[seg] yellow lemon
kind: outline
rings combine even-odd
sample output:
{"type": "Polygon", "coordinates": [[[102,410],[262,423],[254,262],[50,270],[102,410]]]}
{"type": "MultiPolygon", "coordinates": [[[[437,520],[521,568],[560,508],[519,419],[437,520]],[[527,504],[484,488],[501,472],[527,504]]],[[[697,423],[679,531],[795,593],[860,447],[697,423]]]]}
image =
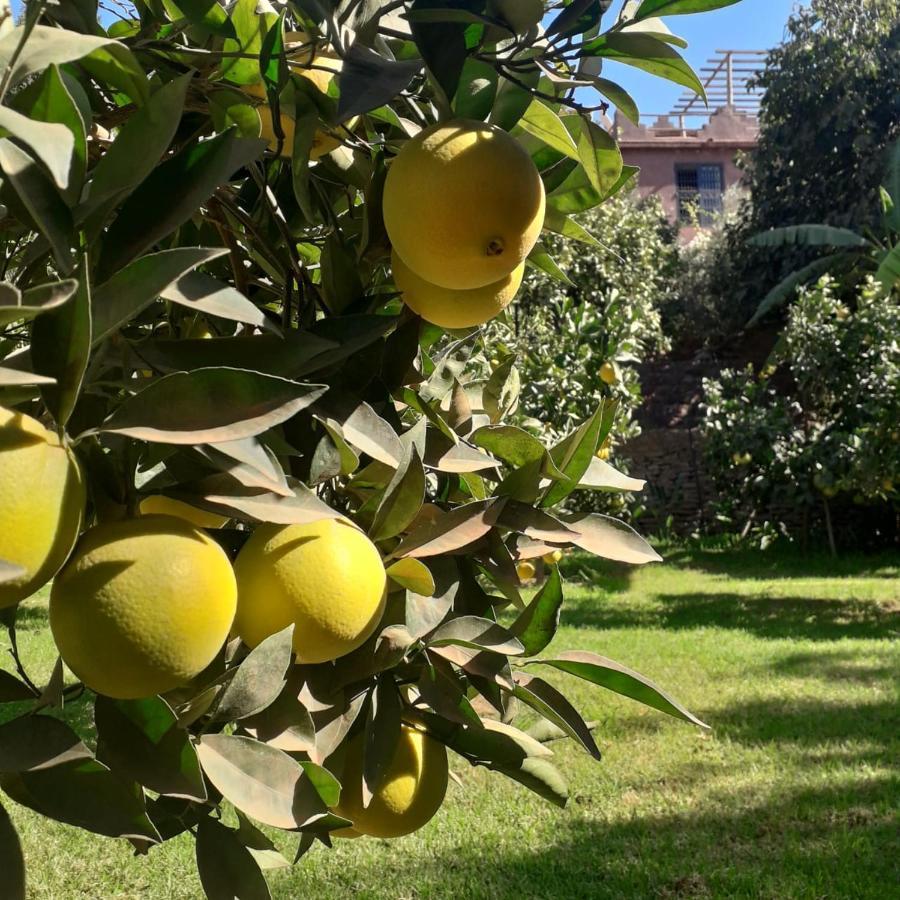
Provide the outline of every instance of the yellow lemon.
{"type": "MultiPolygon", "coordinates": [[[[323,68],[292,68],[291,72],[309,80],[323,93],[327,93],[330,84],[342,66],[342,60],[326,50],[315,50],[310,45],[311,38],[303,32],[286,32],[283,38],[293,60],[323,68]],[[291,51],[291,45],[302,45],[302,49],[291,51]]],[[[340,146],[341,139],[336,131],[320,129],[315,132],[309,158],[314,161],[340,146]]],[[[260,117],[261,127],[260,137],[268,141],[270,150],[276,151],[279,142],[275,133],[271,108],[267,103],[257,108],[260,117]]],[[[282,113],[280,121],[284,139],[282,143],[281,156],[290,158],[293,153],[295,122],[291,116],[282,113]]],[[[261,81],[244,87],[244,91],[255,97],[265,100],[267,96],[265,86],[261,81]]],[[[353,128],[357,119],[347,122],[347,128],[353,128]]]]}
{"type": "Polygon", "coordinates": [[[547,565],[557,564],[562,558],[563,554],[562,550],[557,549],[551,553],[545,554],[542,558],[543,562],[547,565]]]}
{"type": "Polygon", "coordinates": [[[30,596],[53,577],[66,560],[76,541],[81,527],[86,499],[86,490],[80,469],[71,451],[60,443],[59,438],[34,419],[22,413],[0,408],[0,559],[25,569],[23,576],[0,583],[0,608],[11,606],[30,596]]]}
{"type": "Polygon", "coordinates": [[[608,385],[613,385],[617,383],[618,379],[616,368],[612,362],[604,362],[600,368],[599,373],[601,380],[608,385]]]}
{"type": "Polygon", "coordinates": [[[298,661],[302,663],[322,663],[348,654],[365,642],[379,623],[385,609],[387,576],[377,547],[347,520],[324,519],[312,523],[286,526],[265,525],[258,527],[239,553],[235,566],[239,595],[235,630],[249,646],[254,647],[267,637],[295,623],[293,645],[298,661]]]}
{"type": "Polygon", "coordinates": [[[70,561],[54,581],[50,603],[50,624],[60,655],[75,675],[96,692],[120,699],[135,699],[161,693],[185,684],[211,662],[226,640],[236,609],[236,583],[231,565],[223,549],[205,533],[181,519],[168,516],[149,516],[99,525],[84,536],[70,561]]]}
{"type": "Polygon", "coordinates": [[[229,517],[199,509],[181,501],[160,495],[151,495],[140,502],[139,508],[141,515],[167,515],[182,519],[199,528],[212,529],[221,528],[229,521],[229,517]]]}
{"type": "Polygon", "coordinates": [[[448,784],[448,759],[444,745],[420,731],[403,724],[393,757],[368,807],[363,809],[362,794],[363,754],[365,732],[360,732],[348,744],[343,771],[341,799],[334,812],[353,822],[352,832],[382,838],[400,837],[422,828],[437,813],[443,802],[448,784]]]}
{"type": "Polygon", "coordinates": [[[545,194],[541,178],[527,151],[509,134],[498,127],[473,120],[459,119],[431,126],[406,143],[390,166],[385,186],[383,202],[385,224],[396,253],[409,268],[428,283],[457,290],[468,290],[498,283],[521,265],[535,244],[544,222],[545,194]]]}
{"type": "Polygon", "coordinates": [[[392,255],[392,266],[394,279],[406,305],[427,321],[444,328],[463,328],[484,324],[498,315],[513,299],[522,281],[525,267],[524,262],[511,273],[496,283],[473,289],[457,290],[437,286],[424,281],[404,264],[395,251],[392,255]]]}
{"type": "Polygon", "coordinates": [[[522,561],[517,564],[516,569],[518,577],[521,582],[525,582],[531,580],[535,577],[536,571],[534,564],[529,561],[522,561]]]}

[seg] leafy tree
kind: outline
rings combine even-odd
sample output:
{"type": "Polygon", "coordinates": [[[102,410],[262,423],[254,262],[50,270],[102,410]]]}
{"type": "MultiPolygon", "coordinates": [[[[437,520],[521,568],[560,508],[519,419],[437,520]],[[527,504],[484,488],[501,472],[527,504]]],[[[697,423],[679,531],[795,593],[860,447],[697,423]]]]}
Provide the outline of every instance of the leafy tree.
{"type": "Polygon", "coordinates": [[[900,309],[896,294],[885,296],[882,287],[870,278],[860,286],[848,305],[846,289],[826,275],[816,285],[802,288],[795,304],[790,309],[784,334],[772,361],[758,376],[751,367],[741,372],[725,370],[719,378],[705,381],[705,419],[703,425],[707,465],[717,485],[722,513],[735,522],[741,515],[760,525],[771,520],[773,508],[807,508],[813,516],[821,512],[831,533],[830,501],[838,497],[873,506],[897,506],[900,462],[897,446],[900,411],[900,354],[896,340],[900,323],[900,309]]]}
{"type": "Polygon", "coordinates": [[[764,90],[759,143],[746,160],[750,196],[737,222],[729,228],[712,275],[711,293],[720,299],[721,336],[743,326],[769,291],[787,275],[812,261],[809,251],[800,247],[774,262],[764,253],[746,246],[754,234],[770,229],[811,222],[858,230],[879,223],[878,196],[889,148],[900,135],[900,96],[894,87],[900,82],[900,4],[895,0],[815,0],[807,7],[797,8],[787,24],[787,40],[771,52],[759,83],[764,90]]]}
{"type": "MultiPolygon", "coordinates": [[[[257,822],[298,834],[297,858],[333,834],[397,834],[422,824],[439,807],[446,781],[446,750],[506,775],[560,806],[567,801],[566,781],[536,738],[512,725],[520,704],[599,757],[590,728],[556,688],[532,672],[561,670],[696,724],[696,718],[644,677],[593,653],[548,651],[564,597],[558,571],[526,602],[515,564],[572,545],[630,564],[659,559],[642,538],[616,519],[561,511],[576,488],[615,489],[623,476],[594,455],[611,430],[615,407],[604,401],[566,435],[533,435],[505,421],[518,402],[519,374],[510,355],[484,379],[469,360],[491,352],[479,327],[446,330],[417,316],[401,299],[390,268],[391,238],[434,238],[430,210],[404,220],[390,174],[404,153],[436,155],[424,142],[436,134],[510,155],[546,201],[545,230],[592,243],[571,217],[612,197],[630,178],[615,143],[573,96],[586,81],[627,106],[622,90],[581,61],[617,60],[703,90],[656,17],[726,6],[733,0],[641,0],[607,20],[608,2],[515,5],[477,0],[392,2],[298,0],[274,10],[258,0],[221,4],[141,0],[135,15],[101,26],[95,3],[30,4],[23,24],[0,23],[0,159],[4,249],[0,290],[0,480],[0,603],[17,672],[0,672],[0,784],[7,797],[55,820],[131,842],[139,853],[187,831],[195,838],[200,878],[208,897],[269,897],[258,859],[278,860],[257,822]],[[37,683],[17,652],[17,602],[52,576],[84,531],[52,587],[51,623],[58,648],[81,680],[72,683],[60,662],[47,684],[37,683]],[[422,783],[405,821],[388,821],[394,780],[418,766],[422,783]],[[50,709],[90,706],[97,730],[77,732],[50,709]],[[306,597],[325,579],[315,603],[284,616],[279,596],[306,597]],[[244,591],[261,583],[267,636],[244,591]],[[346,548],[339,564],[322,547],[346,548]],[[226,634],[231,620],[247,644],[226,634]]],[[[17,838],[0,810],[0,852],[6,896],[24,897],[24,866],[17,838]]],[[[528,253],[523,232],[491,236],[470,268],[495,271],[511,246],[528,253]]],[[[528,264],[564,279],[542,243],[535,244],[528,264]]],[[[497,187],[471,176],[457,182],[451,199],[497,187]]],[[[484,217],[477,201],[454,209],[450,226],[484,217]]],[[[484,290],[484,283],[427,288],[484,290]]]]}

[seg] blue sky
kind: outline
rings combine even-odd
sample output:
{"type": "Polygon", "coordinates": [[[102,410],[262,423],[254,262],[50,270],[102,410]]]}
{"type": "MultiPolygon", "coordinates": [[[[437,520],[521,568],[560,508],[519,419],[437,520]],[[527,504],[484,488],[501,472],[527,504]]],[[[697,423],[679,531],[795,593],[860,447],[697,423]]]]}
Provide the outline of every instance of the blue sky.
{"type": "MultiPolygon", "coordinates": [[[[697,71],[720,49],[769,49],[783,41],[785,25],[794,7],[808,5],[808,0],[742,0],[737,5],[702,14],[667,17],[665,21],[672,31],[689,42],[689,48],[680,51],[697,71]]],[[[683,91],[681,87],[624,65],[608,64],[604,69],[604,76],[620,83],[635,99],[642,113],[659,113],[669,111],[683,91]]]]}
{"type": "MultiPolygon", "coordinates": [[[[784,26],[792,10],[800,5],[807,5],[810,0],[742,0],[736,5],[708,13],[668,17],[666,21],[671,30],[689,42],[687,50],[681,51],[695,69],[699,69],[719,49],[768,49],[781,42],[784,35],[784,26]]],[[[670,110],[684,89],[679,86],[623,65],[609,64],[603,74],[619,83],[635,98],[642,113],[658,113],[670,110]]],[[[13,0],[13,9],[19,8],[21,0],[13,0]]],[[[621,4],[616,2],[613,8],[617,10],[621,4]]]]}

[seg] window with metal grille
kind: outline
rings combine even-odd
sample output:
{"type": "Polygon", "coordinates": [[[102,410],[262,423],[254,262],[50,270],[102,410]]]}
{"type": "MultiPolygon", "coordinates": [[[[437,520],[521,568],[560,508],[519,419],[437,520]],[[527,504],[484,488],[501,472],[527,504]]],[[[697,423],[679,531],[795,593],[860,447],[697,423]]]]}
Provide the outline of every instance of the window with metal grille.
{"type": "Polygon", "coordinates": [[[703,227],[713,224],[717,216],[723,210],[723,175],[721,166],[714,164],[702,164],[700,165],[676,165],[675,169],[679,222],[687,224],[698,224],[703,227]]]}

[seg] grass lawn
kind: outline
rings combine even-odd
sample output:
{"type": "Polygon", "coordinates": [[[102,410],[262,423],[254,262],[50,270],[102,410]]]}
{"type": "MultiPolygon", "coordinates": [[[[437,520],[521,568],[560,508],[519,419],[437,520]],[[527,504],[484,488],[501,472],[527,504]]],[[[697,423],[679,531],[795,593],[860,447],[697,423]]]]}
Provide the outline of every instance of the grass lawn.
{"type": "MultiPolygon", "coordinates": [[[[555,647],[598,651],[655,678],[713,727],[705,733],[560,673],[544,672],[567,692],[588,720],[598,720],[597,737],[605,758],[598,764],[565,741],[553,745],[570,782],[571,800],[566,811],[549,805],[499,776],[455,762],[463,787],[451,784],[447,804],[430,826],[406,840],[337,842],[335,851],[316,848],[295,868],[270,874],[271,893],[279,900],[299,898],[565,898],[721,897],[772,898],[884,898],[900,895],[900,772],[900,706],[897,689],[900,666],[900,556],[846,557],[836,562],[767,553],[675,550],[665,564],[630,572],[578,558],[569,562],[570,586],[555,647]]],[[[146,898],[152,900],[202,898],[192,859],[192,840],[181,838],[133,861],[129,846],[52,824],[4,800],[22,835],[29,868],[29,896],[43,900],[146,898]]],[[[20,641],[35,669],[47,673],[54,659],[41,603],[33,602],[23,611],[20,641]]]]}

